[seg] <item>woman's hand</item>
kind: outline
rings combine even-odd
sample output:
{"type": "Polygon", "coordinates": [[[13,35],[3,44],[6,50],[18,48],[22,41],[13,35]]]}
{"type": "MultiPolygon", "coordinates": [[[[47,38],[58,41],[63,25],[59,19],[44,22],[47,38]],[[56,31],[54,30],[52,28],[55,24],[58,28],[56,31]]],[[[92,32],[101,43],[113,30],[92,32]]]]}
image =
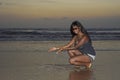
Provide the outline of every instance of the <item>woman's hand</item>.
{"type": "Polygon", "coordinates": [[[66,46],[60,48],[54,47],[51,48],[47,51],[50,52],[56,51],[56,54],[58,54],[62,52],[62,51],[66,49],[66,46]],[[58,50],[58,51],[57,52],[57,50],[58,50]]]}
{"type": "Polygon", "coordinates": [[[58,48],[54,47],[53,47],[49,49],[48,52],[52,52],[58,50],[58,48]]]}
{"type": "Polygon", "coordinates": [[[65,47],[60,48],[59,49],[56,53],[58,54],[65,50],[65,48],[67,46],[63,46],[65,47]]]}

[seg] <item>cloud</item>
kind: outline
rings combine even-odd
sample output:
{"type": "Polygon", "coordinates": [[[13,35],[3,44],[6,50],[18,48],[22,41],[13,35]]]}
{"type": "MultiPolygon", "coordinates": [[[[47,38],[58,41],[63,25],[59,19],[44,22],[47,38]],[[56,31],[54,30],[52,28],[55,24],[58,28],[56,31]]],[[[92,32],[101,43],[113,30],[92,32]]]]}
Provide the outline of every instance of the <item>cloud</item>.
{"type": "Polygon", "coordinates": [[[39,0],[39,2],[44,3],[56,3],[56,1],[54,0],[39,0]]]}
{"type": "Polygon", "coordinates": [[[0,2],[0,6],[6,6],[17,5],[16,3],[12,3],[4,2],[0,2]]]}
{"type": "Polygon", "coordinates": [[[0,2],[0,6],[4,5],[5,6],[14,6],[18,5],[16,6],[23,5],[29,6],[34,5],[47,4],[53,4],[59,2],[55,0],[31,0],[29,1],[25,1],[27,2],[21,1],[16,1],[18,2],[13,1],[9,2],[0,2]]]}
{"type": "Polygon", "coordinates": [[[6,3],[4,4],[9,6],[10,4],[10,6],[13,5],[18,5],[15,3],[6,3]]]}

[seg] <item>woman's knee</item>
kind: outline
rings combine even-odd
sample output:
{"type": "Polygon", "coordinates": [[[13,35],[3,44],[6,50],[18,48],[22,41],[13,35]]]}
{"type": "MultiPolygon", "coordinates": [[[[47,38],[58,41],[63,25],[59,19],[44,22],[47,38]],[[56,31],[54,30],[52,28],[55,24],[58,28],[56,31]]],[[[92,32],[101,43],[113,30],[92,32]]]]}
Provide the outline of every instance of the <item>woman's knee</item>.
{"type": "Polygon", "coordinates": [[[73,53],[73,50],[68,50],[68,53],[73,53]]]}
{"type": "Polygon", "coordinates": [[[72,58],[70,58],[69,61],[70,64],[74,64],[75,62],[76,61],[72,58]]]}
{"type": "Polygon", "coordinates": [[[68,53],[71,58],[75,56],[74,52],[72,51],[74,50],[68,50],[68,53]]]}

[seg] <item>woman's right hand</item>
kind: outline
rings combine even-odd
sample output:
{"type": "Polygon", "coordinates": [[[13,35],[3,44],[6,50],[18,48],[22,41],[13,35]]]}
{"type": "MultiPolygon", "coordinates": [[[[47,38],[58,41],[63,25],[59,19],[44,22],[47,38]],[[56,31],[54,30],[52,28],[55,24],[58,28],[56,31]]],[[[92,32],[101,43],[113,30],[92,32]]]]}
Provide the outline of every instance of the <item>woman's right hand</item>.
{"type": "Polygon", "coordinates": [[[56,51],[58,49],[55,47],[53,47],[49,49],[48,52],[56,51]]]}

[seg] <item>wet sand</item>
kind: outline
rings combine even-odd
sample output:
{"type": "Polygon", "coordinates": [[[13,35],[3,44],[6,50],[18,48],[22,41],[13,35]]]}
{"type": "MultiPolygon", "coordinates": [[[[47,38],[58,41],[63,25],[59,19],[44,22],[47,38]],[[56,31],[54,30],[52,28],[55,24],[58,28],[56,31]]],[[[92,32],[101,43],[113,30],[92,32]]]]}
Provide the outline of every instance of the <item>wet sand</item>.
{"type": "Polygon", "coordinates": [[[61,54],[55,54],[55,52],[51,53],[48,53],[47,51],[50,47],[55,46],[61,46],[68,42],[66,41],[1,41],[0,44],[0,80],[119,80],[120,78],[119,76],[120,72],[120,41],[110,41],[106,40],[108,41],[93,41],[93,44],[97,54],[96,56],[96,60],[95,60],[91,69],[89,70],[75,71],[75,70],[74,66],[70,65],[68,62],[69,57],[66,51],[61,54]]]}

